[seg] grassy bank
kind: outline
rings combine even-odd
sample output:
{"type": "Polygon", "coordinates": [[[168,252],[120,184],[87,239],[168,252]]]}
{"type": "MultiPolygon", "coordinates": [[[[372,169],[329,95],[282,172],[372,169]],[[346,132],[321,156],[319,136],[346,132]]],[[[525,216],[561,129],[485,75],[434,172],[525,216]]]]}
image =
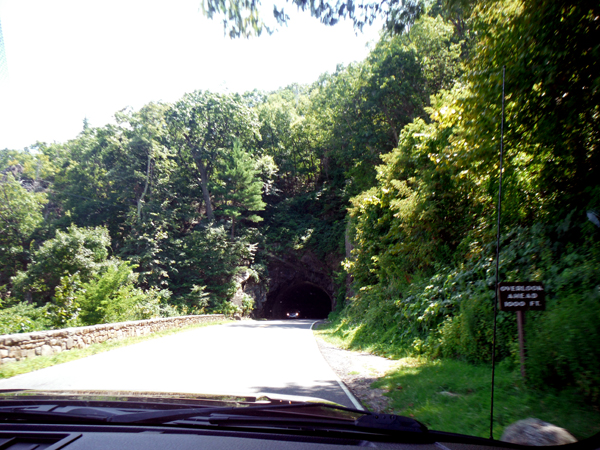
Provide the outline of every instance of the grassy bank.
{"type": "Polygon", "coordinates": [[[74,349],[49,356],[40,356],[11,363],[5,364],[0,366],[0,379],[7,378],[41,369],[59,364],[87,357],[95,354],[138,343],[144,341],[158,338],[197,328],[233,322],[230,320],[224,320],[215,322],[190,325],[185,327],[159,331],[145,336],[130,337],[119,340],[112,340],[101,343],[91,345],[82,349],[74,349]]]}
{"type": "MultiPolygon", "coordinates": [[[[315,332],[330,343],[346,349],[369,351],[376,354],[395,355],[400,361],[399,367],[378,380],[371,386],[388,391],[385,395],[390,398],[390,413],[413,417],[426,425],[431,429],[480,436],[489,438],[491,365],[474,365],[461,361],[446,359],[431,360],[423,357],[401,357],[402,352],[382,343],[366,345],[355,340],[353,331],[336,324],[328,324],[318,328],[315,332]]],[[[597,406],[581,402],[577,394],[568,391],[558,392],[542,392],[528,388],[521,378],[519,368],[502,363],[497,366],[494,403],[494,437],[498,439],[507,425],[528,417],[536,417],[567,429],[579,440],[600,432],[600,412],[597,406]]]]}

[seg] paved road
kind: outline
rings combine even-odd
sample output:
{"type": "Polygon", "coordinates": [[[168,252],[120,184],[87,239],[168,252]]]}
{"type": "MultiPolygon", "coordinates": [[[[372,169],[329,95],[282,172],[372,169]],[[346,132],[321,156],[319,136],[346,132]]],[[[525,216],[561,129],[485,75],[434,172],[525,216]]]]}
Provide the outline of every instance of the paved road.
{"type": "Polygon", "coordinates": [[[0,389],[20,388],[54,390],[122,390],[250,395],[265,393],[318,397],[350,407],[356,406],[344,391],[336,376],[320,354],[310,328],[313,321],[299,320],[295,321],[246,321],[200,328],[137,344],[0,381],[0,389]]]}

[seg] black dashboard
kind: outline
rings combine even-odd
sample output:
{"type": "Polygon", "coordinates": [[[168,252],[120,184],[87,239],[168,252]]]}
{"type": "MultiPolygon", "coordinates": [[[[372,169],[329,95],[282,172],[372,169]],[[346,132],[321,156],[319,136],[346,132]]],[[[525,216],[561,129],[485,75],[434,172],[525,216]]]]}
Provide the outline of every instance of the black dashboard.
{"type": "MultiPolygon", "coordinates": [[[[233,450],[298,450],[302,449],[327,450],[346,450],[353,447],[411,450],[500,450],[526,448],[521,446],[476,438],[471,439],[467,437],[465,442],[458,442],[455,434],[450,443],[442,439],[427,443],[409,442],[395,442],[383,440],[350,439],[346,437],[287,434],[275,432],[226,432],[186,429],[166,429],[162,427],[153,427],[65,425],[0,424],[0,450],[38,450],[129,449],[135,450],[196,449],[233,450]]],[[[597,442],[580,443],[563,446],[572,450],[598,449],[597,442]]]]}

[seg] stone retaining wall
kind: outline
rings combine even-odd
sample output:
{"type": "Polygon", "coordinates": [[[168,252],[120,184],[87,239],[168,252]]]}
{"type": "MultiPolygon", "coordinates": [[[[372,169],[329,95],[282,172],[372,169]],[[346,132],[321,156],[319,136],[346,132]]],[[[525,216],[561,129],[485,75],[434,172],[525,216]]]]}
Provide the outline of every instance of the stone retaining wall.
{"type": "Polygon", "coordinates": [[[84,348],[92,344],[121,338],[146,335],[157,331],[182,327],[194,324],[207,323],[223,320],[225,316],[217,314],[218,315],[201,315],[151,319],[108,324],[100,324],[91,326],[5,335],[0,336],[0,365],[8,362],[12,362],[41,355],[50,355],[75,348],[84,348]]]}

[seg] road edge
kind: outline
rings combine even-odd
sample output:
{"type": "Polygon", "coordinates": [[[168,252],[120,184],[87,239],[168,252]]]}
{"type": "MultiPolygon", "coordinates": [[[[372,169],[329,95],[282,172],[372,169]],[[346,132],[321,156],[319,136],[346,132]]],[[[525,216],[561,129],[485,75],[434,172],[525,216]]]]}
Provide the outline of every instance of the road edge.
{"type": "MultiPolygon", "coordinates": [[[[360,401],[350,390],[329,364],[328,362],[319,349],[319,352],[327,364],[331,369],[337,382],[341,388],[350,400],[357,410],[366,411],[368,410],[362,405],[360,401]]],[[[310,330],[312,334],[314,325],[322,321],[314,321],[311,325],[310,330]]],[[[313,332],[313,337],[315,345],[319,348],[313,332]]]]}

